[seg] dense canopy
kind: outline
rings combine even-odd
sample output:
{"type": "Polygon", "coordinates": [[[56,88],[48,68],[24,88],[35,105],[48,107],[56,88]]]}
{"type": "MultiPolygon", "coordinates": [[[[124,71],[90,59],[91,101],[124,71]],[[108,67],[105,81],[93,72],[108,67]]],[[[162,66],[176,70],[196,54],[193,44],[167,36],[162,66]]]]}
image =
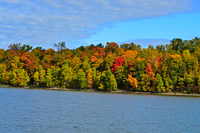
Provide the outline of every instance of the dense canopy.
{"type": "Polygon", "coordinates": [[[64,41],[54,45],[58,50],[56,51],[50,48],[46,50],[41,47],[33,48],[29,45],[13,44],[9,45],[7,50],[0,49],[0,84],[6,84],[14,86],[52,87],[65,88],[93,89],[111,91],[124,90],[150,92],[173,92],[171,91],[187,93],[200,93],[200,71],[199,67],[200,55],[200,38],[196,37],[191,40],[183,40],[179,38],[173,39],[170,44],[162,45],[157,45],[155,49],[153,45],[151,45],[147,48],[143,48],[139,45],[132,43],[119,45],[113,42],[107,43],[105,47],[101,44],[86,46],[81,46],[78,48],[71,50],[66,48],[64,41]]]}

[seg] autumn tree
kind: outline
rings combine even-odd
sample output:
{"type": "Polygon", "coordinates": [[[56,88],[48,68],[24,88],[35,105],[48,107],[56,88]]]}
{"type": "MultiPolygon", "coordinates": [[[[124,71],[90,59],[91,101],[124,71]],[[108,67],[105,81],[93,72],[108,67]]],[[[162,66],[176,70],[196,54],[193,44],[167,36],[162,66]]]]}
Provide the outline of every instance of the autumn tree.
{"type": "Polygon", "coordinates": [[[39,64],[37,60],[34,56],[30,56],[29,58],[24,65],[26,71],[28,72],[29,76],[32,76],[34,73],[36,69],[39,64]]]}
{"type": "Polygon", "coordinates": [[[107,52],[111,52],[114,53],[117,48],[119,48],[118,44],[114,42],[108,43],[110,42],[107,42],[105,48],[106,53],[107,52]]]}
{"type": "Polygon", "coordinates": [[[129,74],[128,77],[127,81],[128,81],[131,86],[131,87],[136,88],[138,87],[138,82],[136,78],[132,77],[132,74],[129,74]]]}
{"type": "Polygon", "coordinates": [[[4,55],[5,52],[4,49],[0,49],[0,62],[2,62],[4,55]]]}
{"type": "Polygon", "coordinates": [[[92,70],[90,68],[89,71],[87,75],[87,86],[90,90],[92,88],[93,80],[92,74],[92,70]]]}
{"type": "Polygon", "coordinates": [[[98,86],[98,89],[103,90],[107,89],[106,88],[106,77],[105,72],[102,72],[102,73],[98,71],[97,72],[95,85],[98,86]]]}
{"type": "Polygon", "coordinates": [[[79,68],[81,64],[81,60],[76,56],[70,61],[70,67],[77,71],[79,68]]]}
{"type": "Polygon", "coordinates": [[[27,72],[23,69],[14,69],[10,74],[10,83],[13,85],[18,86],[16,85],[23,86],[27,86],[28,82],[30,81],[30,77],[29,77],[27,72]]]}
{"type": "Polygon", "coordinates": [[[150,86],[151,82],[150,84],[150,80],[149,75],[145,74],[142,74],[141,76],[141,80],[140,85],[141,91],[147,92],[145,91],[151,91],[150,86]]]}
{"type": "Polygon", "coordinates": [[[58,87],[58,88],[64,84],[65,83],[60,83],[63,82],[65,81],[61,78],[63,78],[62,74],[62,70],[60,68],[53,66],[51,66],[52,78],[52,83],[53,87],[58,87]]]}
{"type": "Polygon", "coordinates": [[[111,70],[114,74],[115,72],[118,68],[118,67],[122,66],[124,61],[122,57],[120,55],[120,57],[115,59],[115,61],[113,65],[113,69],[112,67],[111,70]]]}
{"type": "Polygon", "coordinates": [[[11,61],[9,62],[10,70],[18,69],[20,66],[21,65],[19,57],[15,56],[13,56],[11,61]]]}
{"type": "Polygon", "coordinates": [[[6,69],[6,65],[4,64],[0,64],[0,83],[7,84],[9,83],[10,79],[9,73],[6,69]]]}
{"type": "Polygon", "coordinates": [[[69,63],[70,62],[66,61],[65,62],[62,66],[62,74],[64,78],[64,83],[65,81],[64,86],[69,87],[70,87],[70,82],[72,81],[74,74],[73,76],[73,71],[71,67],[69,67],[69,63]]]}
{"type": "Polygon", "coordinates": [[[153,79],[155,75],[154,69],[151,67],[150,63],[147,63],[147,67],[146,65],[145,69],[146,67],[145,71],[148,76],[149,74],[150,79],[153,79]]]}
{"type": "Polygon", "coordinates": [[[122,56],[124,60],[124,64],[127,68],[131,63],[132,65],[133,61],[135,61],[136,56],[138,53],[138,51],[134,50],[135,51],[131,50],[129,50],[125,52],[122,56]]]}
{"type": "Polygon", "coordinates": [[[42,65],[38,65],[38,68],[37,66],[36,71],[33,76],[34,77],[34,81],[35,81],[37,86],[40,86],[38,85],[43,86],[45,85],[45,77],[46,79],[45,75],[46,75],[44,68],[43,69],[42,65]]]}
{"type": "Polygon", "coordinates": [[[80,59],[83,60],[87,57],[87,54],[84,52],[83,52],[80,59]]]}
{"type": "Polygon", "coordinates": [[[107,55],[104,59],[104,63],[105,67],[106,70],[111,68],[112,67],[117,55],[115,54],[109,54],[111,55],[107,55]]]}

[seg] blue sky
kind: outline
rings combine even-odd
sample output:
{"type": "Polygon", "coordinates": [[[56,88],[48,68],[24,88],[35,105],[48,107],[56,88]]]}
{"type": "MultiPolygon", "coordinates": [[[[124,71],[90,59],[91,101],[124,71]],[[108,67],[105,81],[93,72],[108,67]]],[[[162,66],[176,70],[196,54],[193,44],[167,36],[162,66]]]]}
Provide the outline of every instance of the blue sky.
{"type": "Polygon", "coordinates": [[[86,45],[110,42],[117,42],[118,44],[134,42],[134,43],[142,45],[142,47],[146,47],[150,44],[155,46],[161,44],[168,44],[173,38],[192,39],[195,37],[200,37],[200,27],[198,23],[200,22],[200,0],[123,0],[55,0],[28,0],[24,1],[20,0],[0,0],[0,48],[7,49],[9,44],[16,43],[28,44],[34,46],[41,46],[44,48],[52,48],[54,43],[65,41],[68,48],[76,48],[82,45],[86,46],[86,45]]]}

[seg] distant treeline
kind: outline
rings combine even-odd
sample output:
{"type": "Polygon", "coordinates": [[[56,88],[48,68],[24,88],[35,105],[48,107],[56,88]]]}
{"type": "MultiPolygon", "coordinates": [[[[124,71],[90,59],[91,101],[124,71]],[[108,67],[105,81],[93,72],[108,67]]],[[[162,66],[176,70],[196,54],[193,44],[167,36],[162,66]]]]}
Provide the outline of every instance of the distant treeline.
{"type": "Polygon", "coordinates": [[[6,84],[14,86],[54,87],[63,88],[69,88],[90,89],[110,91],[123,90],[151,92],[167,92],[200,93],[200,71],[199,67],[200,57],[200,38],[196,37],[191,40],[183,40],[179,38],[173,39],[170,44],[162,45],[157,45],[155,49],[153,45],[149,45],[148,48],[143,48],[139,45],[132,43],[119,45],[113,42],[107,43],[105,47],[100,43],[96,45],[84,46],[71,50],[66,48],[65,42],[61,42],[55,45],[56,51],[50,48],[46,50],[41,47],[31,48],[33,47],[28,45],[14,44],[9,45],[7,50],[0,49],[0,84],[6,84]]]}

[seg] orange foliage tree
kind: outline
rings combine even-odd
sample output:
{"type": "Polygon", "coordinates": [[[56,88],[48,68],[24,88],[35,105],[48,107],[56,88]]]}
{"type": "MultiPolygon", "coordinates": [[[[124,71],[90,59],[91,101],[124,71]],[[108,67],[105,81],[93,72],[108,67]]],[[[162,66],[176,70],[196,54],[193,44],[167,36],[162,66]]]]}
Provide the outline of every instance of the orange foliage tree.
{"type": "Polygon", "coordinates": [[[87,83],[88,89],[89,87],[91,90],[93,82],[92,78],[93,80],[92,74],[92,70],[90,68],[89,71],[87,75],[87,83]]]}
{"type": "Polygon", "coordinates": [[[111,53],[115,52],[116,49],[120,47],[119,46],[117,43],[113,42],[109,43],[108,41],[105,48],[106,53],[107,52],[113,52],[111,53]]]}
{"type": "Polygon", "coordinates": [[[129,82],[132,87],[137,88],[138,86],[138,82],[136,78],[132,77],[132,74],[129,74],[128,77],[127,81],[129,82]]]}

